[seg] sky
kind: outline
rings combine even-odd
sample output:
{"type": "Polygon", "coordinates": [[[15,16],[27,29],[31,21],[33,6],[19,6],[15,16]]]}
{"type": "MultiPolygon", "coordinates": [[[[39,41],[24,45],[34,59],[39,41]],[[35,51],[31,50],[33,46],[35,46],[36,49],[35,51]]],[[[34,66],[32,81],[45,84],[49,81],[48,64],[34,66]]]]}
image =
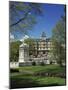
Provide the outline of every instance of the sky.
{"type": "Polygon", "coordinates": [[[64,7],[65,6],[61,5],[56,4],[58,5],[45,4],[44,7],[43,12],[43,16],[42,17],[38,17],[37,20],[37,24],[33,27],[32,32],[31,30],[29,34],[34,37],[36,38],[40,37],[43,31],[45,32],[47,37],[51,37],[52,35],[52,31],[56,24],[60,19],[61,17],[64,13],[64,7]]]}
{"type": "MultiPolygon", "coordinates": [[[[29,30],[28,36],[29,35],[31,37],[36,38],[40,38],[40,37],[43,31],[44,32],[45,32],[47,37],[51,37],[52,35],[52,31],[56,24],[60,19],[61,17],[64,13],[64,5],[60,4],[62,5],[58,4],[43,4],[43,15],[41,16],[36,16],[37,23],[33,26],[32,30],[29,30]]],[[[18,37],[19,39],[23,38],[23,35],[19,34],[18,37]]]]}

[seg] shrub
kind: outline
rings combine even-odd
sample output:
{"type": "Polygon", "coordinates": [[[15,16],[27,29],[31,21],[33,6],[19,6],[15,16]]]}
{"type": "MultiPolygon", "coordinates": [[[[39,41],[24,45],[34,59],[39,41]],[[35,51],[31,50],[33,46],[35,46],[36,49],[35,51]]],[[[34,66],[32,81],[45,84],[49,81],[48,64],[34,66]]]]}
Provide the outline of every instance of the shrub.
{"type": "Polygon", "coordinates": [[[43,66],[46,64],[43,62],[41,62],[40,65],[43,66]]]}
{"type": "Polygon", "coordinates": [[[17,69],[10,69],[10,71],[11,73],[18,72],[20,71],[17,69]]]}
{"type": "Polygon", "coordinates": [[[36,62],[32,62],[32,65],[35,66],[36,66],[36,62]]]}
{"type": "Polygon", "coordinates": [[[50,65],[51,64],[54,62],[50,61],[50,65]]]}

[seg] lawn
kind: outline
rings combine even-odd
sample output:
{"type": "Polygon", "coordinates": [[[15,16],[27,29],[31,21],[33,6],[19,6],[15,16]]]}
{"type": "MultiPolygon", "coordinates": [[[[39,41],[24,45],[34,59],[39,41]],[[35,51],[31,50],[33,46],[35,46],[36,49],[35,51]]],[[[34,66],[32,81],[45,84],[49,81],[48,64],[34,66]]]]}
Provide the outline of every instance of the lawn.
{"type": "Polygon", "coordinates": [[[11,73],[10,76],[10,88],[22,88],[35,87],[50,86],[56,86],[65,85],[65,77],[59,77],[61,76],[59,75],[63,76],[61,75],[65,74],[65,67],[61,67],[57,65],[47,65],[43,66],[26,66],[18,68],[18,69],[20,72],[15,73],[11,73]],[[58,76],[54,76],[57,75],[58,74],[58,76]]]}
{"type": "Polygon", "coordinates": [[[24,71],[28,71],[36,73],[37,72],[43,71],[56,72],[65,72],[65,67],[61,67],[58,65],[48,65],[44,66],[26,66],[18,68],[19,70],[24,71]]]}

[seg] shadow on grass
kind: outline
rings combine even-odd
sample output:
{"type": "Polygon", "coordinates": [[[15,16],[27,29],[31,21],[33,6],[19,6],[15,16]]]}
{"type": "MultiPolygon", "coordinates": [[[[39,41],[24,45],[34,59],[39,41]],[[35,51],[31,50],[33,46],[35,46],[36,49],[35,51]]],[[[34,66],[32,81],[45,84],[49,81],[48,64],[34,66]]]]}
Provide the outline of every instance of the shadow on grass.
{"type": "Polygon", "coordinates": [[[10,82],[10,86],[11,90],[13,88],[27,88],[36,86],[40,86],[33,80],[28,78],[26,79],[17,78],[15,79],[11,79],[10,82]]]}
{"type": "Polygon", "coordinates": [[[21,88],[27,88],[38,87],[42,87],[57,86],[62,86],[66,85],[66,77],[65,73],[66,75],[64,67],[62,68],[61,68],[57,67],[59,68],[55,67],[57,68],[51,67],[48,66],[48,68],[42,67],[35,67],[37,68],[31,67],[26,67],[28,68],[24,67],[22,68],[25,68],[21,70],[24,72],[19,72],[19,73],[15,71],[14,73],[14,70],[12,71],[13,73],[10,74],[10,89],[21,88]],[[37,71],[33,71],[36,69],[38,69],[37,71]],[[43,68],[41,69],[39,70],[39,68],[43,68]]]}
{"type": "Polygon", "coordinates": [[[24,79],[19,78],[13,78],[15,79],[11,79],[10,82],[10,89],[21,88],[27,88],[38,87],[42,87],[55,86],[62,86],[64,85],[60,85],[57,83],[45,84],[40,84],[34,80],[29,78],[25,78],[27,79],[23,78],[24,79]]]}

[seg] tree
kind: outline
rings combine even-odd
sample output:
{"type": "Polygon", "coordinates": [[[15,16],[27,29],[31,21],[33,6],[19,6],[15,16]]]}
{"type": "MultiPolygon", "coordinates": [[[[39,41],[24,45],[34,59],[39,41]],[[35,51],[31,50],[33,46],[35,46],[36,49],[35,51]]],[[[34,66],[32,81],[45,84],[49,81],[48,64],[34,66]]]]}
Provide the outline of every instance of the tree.
{"type": "Polygon", "coordinates": [[[29,45],[29,53],[30,55],[34,55],[35,50],[34,46],[35,44],[35,40],[31,38],[27,38],[29,39],[25,39],[24,42],[25,43],[29,45]]]}
{"type": "Polygon", "coordinates": [[[36,23],[36,17],[37,15],[41,15],[42,11],[41,6],[41,4],[35,3],[21,2],[10,1],[9,4],[9,15],[10,13],[9,17],[10,27],[10,32],[13,33],[13,31],[15,35],[16,33],[14,32],[18,32],[21,33],[19,32],[23,33],[27,33],[29,29],[30,31],[32,28],[36,23]]]}
{"type": "Polygon", "coordinates": [[[54,29],[53,28],[52,38],[52,42],[53,46],[52,51],[53,55],[52,53],[54,60],[58,61],[56,62],[62,66],[62,63],[65,63],[66,58],[65,57],[66,48],[65,50],[66,41],[64,40],[66,40],[66,36],[64,35],[66,35],[65,24],[65,20],[61,19],[56,25],[54,29]]]}
{"type": "Polygon", "coordinates": [[[15,41],[17,42],[11,42],[10,45],[10,61],[18,61],[19,57],[19,45],[22,43],[19,41],[15,41]]]}

